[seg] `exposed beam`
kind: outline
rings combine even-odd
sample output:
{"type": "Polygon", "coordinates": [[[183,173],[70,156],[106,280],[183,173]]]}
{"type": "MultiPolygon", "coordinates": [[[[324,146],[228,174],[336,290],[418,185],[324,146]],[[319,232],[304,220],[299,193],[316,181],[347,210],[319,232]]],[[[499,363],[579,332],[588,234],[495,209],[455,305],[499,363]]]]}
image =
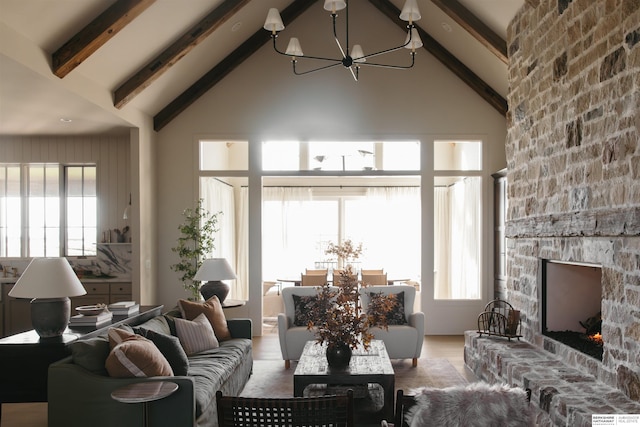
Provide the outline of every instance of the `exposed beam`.
{"type": "Polygon", "coordinates": [[[214,31],[227,21],[251,0],[225,0],[198,23],[186,32],[170,46],[141,69],[114,92],[114,104],[116,108],[121,108],[150,85],[165,72],[187,54],[196,46],[204,40],[214,31]]]}
{"type": "Polygon", "coordinates": [[[121,30],[155,2],[155,0],[117,0],[116,2],[70,39],[52,55],[52,61],[53,73],[58,77],[63,78],[107,42],[121,30]]]}
{"type": "MultiPolygon", "coordinates": [[[[208,72],[195,83],[154,116],[154,130],[159,131],[178,115],[232,71],[271,39],[270,33],[262,28],[256,32],[247,40],[208,72]]],[[[309,8],[317,0],[296,0],[288,7],[281,12],[281,16],[285,25],[289,24],[297,17],[309,8]]]]}
{"type": "Polygon", "coordinates": [[[494,54],[502,61],[506,64],[508,63],[507,49],[506,42],[498,35],[472,13],[456,0],[430,0],[437,6],[494,54]]]}
{"type": "MultiPolygon", "coordinates": [[[[422,39],[424,48],[463,81],[501,114],[506,115],[508,107],[506,100],[441,45],[427,33],[419,27],[416,27],[422,39]]],[[[387,0],[368,0],[385,15],[405,31],[406,31],[406,22],[399,19],[400,10],[387,0]]]]}

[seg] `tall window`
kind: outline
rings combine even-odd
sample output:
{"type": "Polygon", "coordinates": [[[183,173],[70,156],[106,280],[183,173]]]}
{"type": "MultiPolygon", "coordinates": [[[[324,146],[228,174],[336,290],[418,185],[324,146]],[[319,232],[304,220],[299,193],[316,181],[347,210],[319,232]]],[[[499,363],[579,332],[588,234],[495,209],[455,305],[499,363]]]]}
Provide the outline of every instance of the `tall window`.
{"type": "Polygon", "coordinates": [[[96,166],[64,166],[57,164],[37,164],[9,165],[0,165],[0,257],[80,256],[96,256],[97,218],[96,166]]]}
{"type": "Polygon", "coordinates": [[[70,166],[65,168],[66,172],[66,255],[73,256],[96,255],[97,223],[96,166],[70,166]]]}
{"type": "Polygon", "coordinates": [[[367,187],[349,188],[349,195],[342,194],[345,190],[317,187],[264,187],[263,192],[263,277],[267,280],[296,277],[307,268],[334,268],[338,265],[325,252],[328,242],[339,243],[347,239],[363,244],[363,253],[354,267],[374,269],[383,268],[389,275],[390,279],[420,281],[420,204],[419,187],[367,187]]]}
{"type": "Polygon", "coordinates": [[[482,169],[482,141],[434,141],[434,167],[436,171],[434,194],[434,299],[481,299],[482,225],[482,178],[479,174],[482,169]]]}

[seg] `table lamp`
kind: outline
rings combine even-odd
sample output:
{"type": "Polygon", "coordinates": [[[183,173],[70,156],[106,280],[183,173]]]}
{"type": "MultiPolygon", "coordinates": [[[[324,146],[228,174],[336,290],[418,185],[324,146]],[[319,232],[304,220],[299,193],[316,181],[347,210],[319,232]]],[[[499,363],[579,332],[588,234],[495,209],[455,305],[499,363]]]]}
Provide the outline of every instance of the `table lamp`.
{"type": "Polygon", "coordinates": [[[31,302],[31,314],[32,326],[41,338],[50,338],[62,335],[68,324],[71,311],[71,305],[69,297],[84,295],[86,291],[71,267],[66,258],[34,258],[27,267],[11,290],[8,295],[17,298],[33,298],[31,302]]]}
{"type": "Polygon", "coordinates": [[[206,301],[215,294],[222,304],[228,294],[230,289],[228,284],[221,282],[221,280],[236,279],[236,276],[227,260],[223,258],[213,258],[209,259],[205,259],[193,279],[196,281],[207,281],[207,283],[201,286],[200,293],[206,301]]]}

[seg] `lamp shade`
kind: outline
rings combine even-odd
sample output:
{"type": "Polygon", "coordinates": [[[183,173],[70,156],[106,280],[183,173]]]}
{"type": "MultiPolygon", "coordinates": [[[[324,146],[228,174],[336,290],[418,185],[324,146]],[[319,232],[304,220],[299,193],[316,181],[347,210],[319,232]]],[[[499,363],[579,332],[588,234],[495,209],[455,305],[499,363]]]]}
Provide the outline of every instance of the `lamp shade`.
{"type": "Polygon", "coordinates": [[[86,291],[71,267],[66,258],[34,258],[27,267],[9,293],[9,296],[17,298],[58,298],[85,295],[86,291]]]}
{"type": "Polygon", "coordinates": [[[416,28],[412,28],[411,31],[410,36],[408,32],[405,42],[406,45],[405,48],[413,50],[417,49],[423,46],[423,43],[416,28]]]}
{"type": "Polygon", "coordinates": [[[359,63],[363,63],[367,61],[364,57],[364,53],[362,48],[361,45],[357,44],[355,45],[354,45],[352,49],[351,56],[354,62],[359,63]]]}
{"type": "Polygon", "coordinates": [[[289,42],[286,50],[286,54],[289,55],[296,56],[300,57],[303,56],[303,52],[300,44],[298,38],[294,37],[292,37],[289,42]]]}
{"type": "Polygon", "coordinates": [[[324,3],[324,9],[328,11],[334,12],[346,8],[346,2],[343,0],[325,0],[324,3]]]}
{"type": "Polygon", "coordinates": [[[403,20],[408,22],[412,22],[421,19],[421,15],[417,4],[417,0],[406,0],[399,17],[403,20]]]}
{"type": "Polygon", "coordinates": [[[263,29],[274,32],[281,31],[285,28],[283,22],[279,13],[278,9],[274,8],[270,8],[267,15],[263,29]]]}
{"type": "Polygon", "coordinates": [[[213,258],[209,259],[205,259],[193,279],[196,281],[215,281],[231,279],[236,279],[236,276],[227,260],[224,258],[213,258]]]}

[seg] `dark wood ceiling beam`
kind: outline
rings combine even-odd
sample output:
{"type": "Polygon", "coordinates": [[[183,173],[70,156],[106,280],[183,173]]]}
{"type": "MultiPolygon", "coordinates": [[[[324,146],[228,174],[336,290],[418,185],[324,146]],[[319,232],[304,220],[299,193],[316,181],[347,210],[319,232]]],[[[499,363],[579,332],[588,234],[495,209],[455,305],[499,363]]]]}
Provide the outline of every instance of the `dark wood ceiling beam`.
{"type": "Polygon", "coordinates": [[[247,4],[251,0],[225,0],[220,5],[184,34],[171,45],[117,89],[114,93],[114,104],[115,108],[121,108],[144,90],[194,48],[247,4]]]}
{"type": "Polygon", "coordinates": [[[70,39],[52,55],[52,63],[53,73],[58,77],[63,78],[90,56],[157,0],[118,0],[70,39]]]}
{"type": "MultiPolygon", "coordinates": [[[[174,100],[154,116],[154,130],[159,131],[194,102],[259,49],[271,39],[270,33],[263,29],[261,29],[256,32],[247,40],[174,100]]],[[[317,0],[296,0],[288,7],[281,12],[281,16],[284,24],[288,25],[297,17],[309,8],[317,0]]]]}
{"type": "MultiPolygon", "coordinates": [[[[506,100],[485,82],[421,28],[416,27],[423,42],[423,48],[437,59],[464,82],[494,108],[501,114],[506,116],[508,105],[506,100]]],[[[406,22],[399,19],[400,10],[387,0],[368,0],[378,9],[401,28],[406,31],[406,22]]]]}
{"type": "Polygon", "coordinates": [[[507,47],[505,41],[472,13],[456,0],[430,0],[451,18],[506,64],[508,63],[507,47]]]}

